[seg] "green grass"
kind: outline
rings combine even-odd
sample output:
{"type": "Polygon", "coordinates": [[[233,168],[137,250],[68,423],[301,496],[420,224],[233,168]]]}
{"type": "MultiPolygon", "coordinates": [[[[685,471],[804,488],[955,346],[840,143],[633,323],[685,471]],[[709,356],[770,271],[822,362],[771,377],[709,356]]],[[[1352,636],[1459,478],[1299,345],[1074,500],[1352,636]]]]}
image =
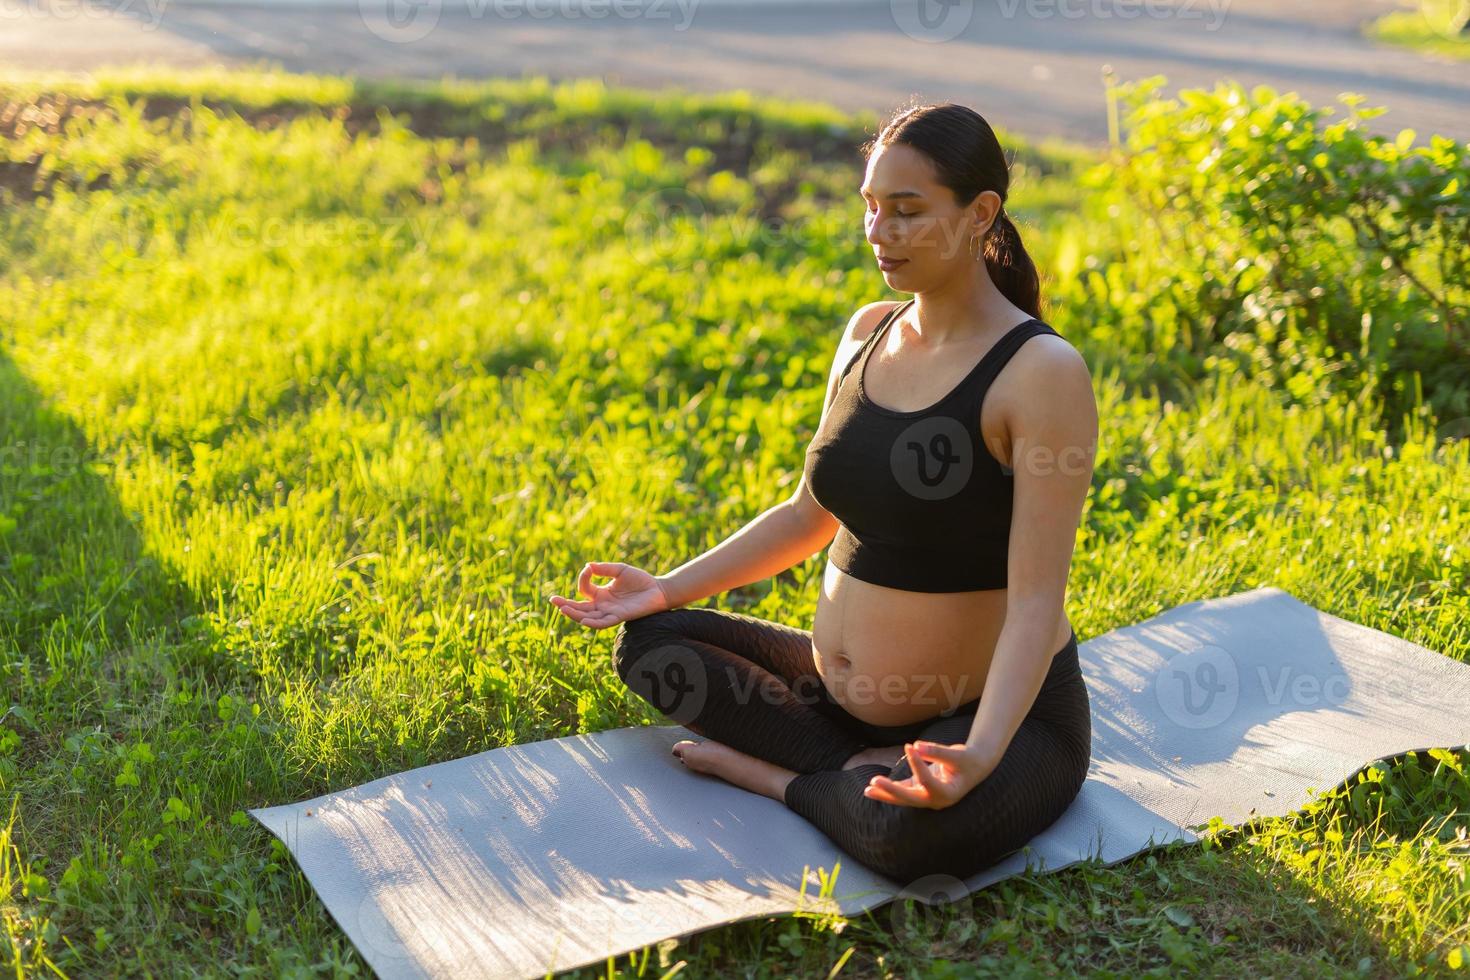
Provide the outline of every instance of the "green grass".
{"type": "MultiPolygon", "coordinates": [[[[272,73],[7,80],[0,92],[8,140],[0,150],[0,594],[0,962],[16,973],[362,975],[367,971],[279,844],[242,812],[502,745],[663,720],[610,669],[611,631],[583,631],[548,606],[586,560],[620,560],[663,571],[715,544],[791,491],[819,414],[827,366],[850,311],[886,294],[863,238],[856,153],[865,121],[741,96],[675,98],[541,81],[382,87],[272,73]]],[[[1005,881],[938,913],[899,903],[850,920],[775,918],[738,923],[617,961],[617,976],[710,975],[975,976],[1063,972],[1396,975],[1443,969],[1470,953],[1466,776],[1451,755],[1378,767],[1299,814],[1120,863],[1005,881]]],[[[1092,333],[1087,309],[1059,305],[1049,318],[1092,362],[1105,439],[1075,556],[1068,611],[1084,639],[1190,600],[1274,584],[1323,609],[1463,659],[1470,654],[1470,442],[1440,440],[1427,406],[1391,441],[1375,403],[1340,395],[1302,406],[1224,364],[1180,398],[1134,381],[1113,335],[1092,333]]],[[[1060,249],[1128,232],[1081,216],[1077,150],[1016,146],[1015,208],[1040,267],[1056,268],[1060,249]]],[[[709,602],[784,622],[810,624],[822,569],[817,559],[709,602]]]]}
{"type": "Polygon", "coordinates": [[[1470,60],[1470,34],[1456,34],[1447,27],[1453,11],[1450,7],[1459,0],[1437,0],[1444,10],[1432,9],[1428,15],[1419,9],[1390,12],[1364,24],[1364,36],[1383,42],[1412,48],[1427,53],[1464,60],[1470,60]]]}

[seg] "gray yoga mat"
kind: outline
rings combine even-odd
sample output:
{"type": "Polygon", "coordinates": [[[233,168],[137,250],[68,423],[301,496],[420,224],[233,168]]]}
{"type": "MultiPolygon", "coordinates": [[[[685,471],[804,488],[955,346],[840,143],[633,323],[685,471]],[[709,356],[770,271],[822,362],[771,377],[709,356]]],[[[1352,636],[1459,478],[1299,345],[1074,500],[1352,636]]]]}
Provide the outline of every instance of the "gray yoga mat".
{"type": "Polygon", "coordinates": [[[1237,826],[1257,816],[1285,816],[1371,763],[1412,749],[1457,748],[1470,742],[1470,667],[1407,641],[1318,611],[1278,588],[1265,587],[1229,596],[1192,602],[1081,643],[1080,656],[1094,711],[1093,761],[1087,781],[1071,808],[1020,851],[964,881],[938,874],[916,882],[896,882],[869,871],[783,804],[687,769],[669,752],[673,742],[695,735],[678,725],[627,728],[505,747],[400,773],[306,801],[249,811],[286,844],[336,921],[380,977],[530,978],[577,967],[720,924],[804,909],[856,914],[901,896],[945,902],[1026,870],[1050,872],[1093,857],[1109,865],[1154,846],[1194,840],[1213,815],[1237,826]],[[831,895],[821,896],[821,878],[842,860],[831,895]]]}

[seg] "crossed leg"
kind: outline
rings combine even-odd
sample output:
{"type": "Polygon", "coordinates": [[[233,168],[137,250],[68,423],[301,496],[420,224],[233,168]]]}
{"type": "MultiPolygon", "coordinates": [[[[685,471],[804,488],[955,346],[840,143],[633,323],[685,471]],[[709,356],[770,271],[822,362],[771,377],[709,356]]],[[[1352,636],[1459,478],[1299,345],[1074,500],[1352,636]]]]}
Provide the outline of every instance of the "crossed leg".
{"type": "MultiPolygon", "coordinates": [[[[894,879],[909,881],[937,872],[963,878],[992,865],[1018,849],[1059,818],[1080,792],[1090,766],[1092,737],[1089,694],[1079,664],[1076,635],[1054,657],[1040,693],[1013,736],[995,769],[959,801],[940,809],[896,805],[867,797],[863,791],[875,773],[902,782],[913,775],[906,757],[888,771],[882,765],[856,766],[848,771],[800,773],[787,783],[784,802],[867,866],[894,879]]],[[[966,742],[974,717],[974,711],[929,721],[918,738],[943,745],[966,742]]]]}
{"type": "Polygon", "coordinates": [[[956,804],[938,810],[893,804],[867,797],[862,790],[877,773],[901,782],[913,776],[906,757],[863,763],[865,749],[881,753],[894,742],[919,738],[945,745],[966,742],[975,710],[883,730],[860,722],[831,699],[813,665],[810,632],[749,616],[706,608],[678,608],[623,623],[613,650],[618,672],[628,686],[670,718],[717,743],[699,746],[706,769],[746,788],[781,800],[870,868],[900,880],[938,871],[964,877],[1015,850],[1061,815],[1080,789],[1089,765],[1091,742],[1088,696],[1078,664],[1075,635],[1055,657],[1043,689],[992,774],[956,804]]]}
{"type": "Polygon", "coordinates": [[[803,773],[839,769],[868,746],[862,725],[831,698],[815,668],[809,631],[742,614],[713,609],[680,607],[621,623],[614,641],[614,661],[619,674],[628,687],[674,721],[734,749],[788,770],[803,773]]]}

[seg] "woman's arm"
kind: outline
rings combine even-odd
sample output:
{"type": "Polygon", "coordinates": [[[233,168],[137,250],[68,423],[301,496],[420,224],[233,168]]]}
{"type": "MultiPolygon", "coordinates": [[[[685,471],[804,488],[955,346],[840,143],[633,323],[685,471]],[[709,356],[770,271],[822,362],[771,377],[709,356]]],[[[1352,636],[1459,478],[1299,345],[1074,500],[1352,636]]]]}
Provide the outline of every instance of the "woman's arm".
{"type": "MultiPolygon", "coordinates": [[[[806,485],[803,473],[792,496],[762,513],[717,546],[658,578],[673,608],[770,577],[808,559],[831,544],[839,522],[813,499],[806,485]]],[[[818,428],[824,423],[844,367],[892,302],[883,301],[865,305],[850,317],[830,367],[825,399],[818,428]]]]}
{"type": "Polygon", "coordinates": [[[768,509],[716,546],[673,570],[656,577],[673,608],[771,577],[810,557],[827,545],[814,532],[789,499],[768,509]]]}
{"type": "Polygon", "coordinates": [[[967,744],[982,757],[998,762],[1036,698],[1049,669],[1058,622],[1062,619],[1072,555],[1094,469],[1098,435],[1097,406],[1086,362],[1070,345],[1046,342],[1044,355],[1025,359],[1026,370],[1017,379],[1021,391],[1045,393],[1044,397],[1025,398],[1019,403],[1009,428],[1014,479],[1013,509],[1008,556],[1006,614],[967,744]]]}

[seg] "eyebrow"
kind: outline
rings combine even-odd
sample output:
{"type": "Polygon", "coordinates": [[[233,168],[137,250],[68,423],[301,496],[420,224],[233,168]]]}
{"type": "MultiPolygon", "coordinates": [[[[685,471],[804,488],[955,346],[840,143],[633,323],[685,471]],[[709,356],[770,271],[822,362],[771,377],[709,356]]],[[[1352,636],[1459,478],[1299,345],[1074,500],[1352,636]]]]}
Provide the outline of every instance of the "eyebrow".
{"type": "MultiPolygon", "coordinates": [[[[924,196],[921,192],[914,190],[901,190],[887,194],[886,198],[890,200],[901,198],[921,198],[924,196]]],[[[859,190],[860,194],[867,195],[867,188],[860,186],[859,190]]]]}

